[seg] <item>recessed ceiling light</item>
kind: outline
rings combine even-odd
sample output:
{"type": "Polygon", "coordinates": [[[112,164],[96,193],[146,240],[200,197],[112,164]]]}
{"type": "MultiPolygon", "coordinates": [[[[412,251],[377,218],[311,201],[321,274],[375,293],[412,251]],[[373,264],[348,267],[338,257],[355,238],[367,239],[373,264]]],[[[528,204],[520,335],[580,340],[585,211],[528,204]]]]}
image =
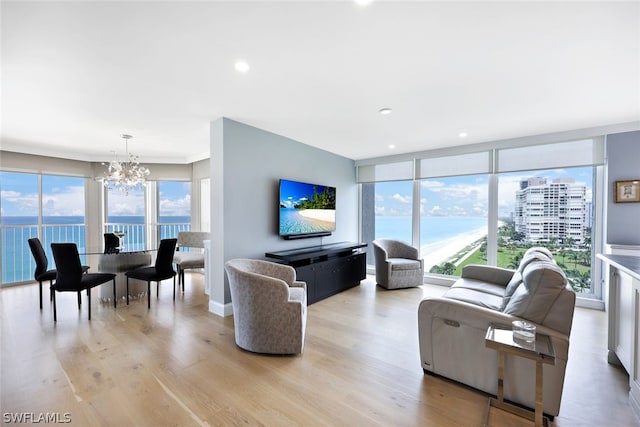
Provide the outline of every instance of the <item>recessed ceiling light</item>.
{"type": "Polygon", "coordinates": [[[393,149],[397,146],[393,144],[389,144],[391,145],[388,145],[389,150],[390,149],[393,149]]]}
{"type": "Polygon", "coordinates": [[[354,0],[355,3],[359,6],[366,6],[372,3],[374,1],[372,0],[354,0]]]}
{"type": "Polygon", "coordinates": [[[461,138],[465,138],[469,135],[465,132],[460,132],[458,136],[461,138]]]}
{"type": "Polygon", "coordinates": [[[382,115],[386,115],[391,114],[392,110],[391,108],[383,108],[379,110],[379,113],[382,115]]]}
{"type": "Polygon", "coordinates": [[[237,60],[234,65],[236,70],[241,73],[246,73],[248,72],[250,68],[247,62],[242,60],[237,60]]]}

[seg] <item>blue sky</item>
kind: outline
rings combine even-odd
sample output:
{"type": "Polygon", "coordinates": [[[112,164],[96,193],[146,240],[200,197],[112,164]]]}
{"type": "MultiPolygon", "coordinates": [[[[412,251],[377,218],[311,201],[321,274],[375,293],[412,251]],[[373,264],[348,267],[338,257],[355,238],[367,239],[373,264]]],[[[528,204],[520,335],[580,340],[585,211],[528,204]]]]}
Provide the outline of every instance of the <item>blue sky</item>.
{"type": "MultiPolygon", "coordinates": [[[[479,175],[421,180],[420,185],[420,214],[428,216],[486,216],[488,212],[488,175],[479,175]]],[[[510,216],[515,203],[515,194],[519,187],[521,179],[537,176],[545,177],[550,182],[555,179],[573,177],[576,183],[583,183],[587,188],[587,201],[591,196],[593,168],[576,168],[502,174],[499,175],[498,203],[500,217],[510,216]]],[[[380,183],[376,184],[375,199],[375,215],[390,216],[411,215],[413,199],[413,191],[412,182],[402,181],[380,183]]]]}
{"type": "MultiPolygon", "coordinates": [[[[43,216],[84,216],[84,178],[44,175],[42,180],[43,190],[43,216]]],[[[0,208],[3,216],[38,216],[38,192],[37,175],[31,174],[0,172],[0,208]]],[[[162,181],[160,185],[160,213],[164,216],[190,216],[190,183],[162,181]]],[[[109,191],[109,215],[144,215],[144,197],[141,191],[130,192],[128,196],[117,191],[109,191]]]]}
{"type": "MultiPolygon", "coordinates": [[[[280,203],[288,208],[292,207],[301,201],[307,200],[313,196],[314,192],[314,184],[285,180],[280,180],[280,203]]],[[[323,193],[326,187],[322,185],[316,185],[316,191],[319,193],[323,193]]]]}
{"type": "MultiPolygon", "coordinates": [[[[486,176],[468,176],[462,177],[429,179],[421,181],[420,209],[422,215],[441,216],[486,216],[487,210],[488,187],[486,176]]],[[[3,216],[34,216],[38,214],[37,175],[0,172],[0,208],[3,216]]],[[[43,176],[43,215],[82,216],[84,213],[84,199],[83,178],[52,176],[43,176]]],[[[513,209],[515,192],[519,187],[520,179],[541,175],[549,180],[560,178],[573,177],[576,181],[586,185],[588,200],[591,195],[593,168],[587,167],[569,169],[501,174],[499,178],[499,190],[498,199],[500,216],[509,216],[513,209]]],[[[412,206],[412,182],[389,182],[376,184],[376,200],[375,207],[377,215],[410,215],[412,206]]],[[[163,216],[186,216],[190,214],[190,183],[162,181],[160,185],[160,211],[163,216]]],[[[128,196],[112,190],[109,194],[109,215],[144,215],[144,201],[142,193],[130,192],[128,196]]]]}

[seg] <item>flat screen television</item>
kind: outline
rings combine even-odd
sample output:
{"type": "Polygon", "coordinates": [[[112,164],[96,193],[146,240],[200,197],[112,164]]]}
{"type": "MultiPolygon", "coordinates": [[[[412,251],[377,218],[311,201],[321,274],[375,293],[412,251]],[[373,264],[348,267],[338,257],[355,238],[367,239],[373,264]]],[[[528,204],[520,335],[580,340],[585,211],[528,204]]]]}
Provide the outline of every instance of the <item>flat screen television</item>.
{"type": "Polygon", "coordinates": [[[281,179],[279,185],[279,235],[287,239],[310,237],[327,236],[336,229],[336,188],[328,186],[281,179]]]}

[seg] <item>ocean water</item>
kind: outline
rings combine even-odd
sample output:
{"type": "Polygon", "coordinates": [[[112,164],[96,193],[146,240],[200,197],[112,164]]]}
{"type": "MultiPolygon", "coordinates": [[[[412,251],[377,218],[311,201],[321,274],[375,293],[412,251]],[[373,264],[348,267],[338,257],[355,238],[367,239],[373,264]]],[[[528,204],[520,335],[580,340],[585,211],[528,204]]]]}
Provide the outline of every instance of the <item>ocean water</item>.
{"type": "MultiPolygon", "coordinates": [[[[27,241],[30,237],[38,237],[38,218],[33,216],[0,216],[2,249],[2,284],[24,281],[33,279],[35,265],[27,241]]],[[[43,226],[40,238],[49,261],[49,269],[54,268],[50,244],[54,242],[71,242],[77,244],[80,253],[85,252],[85,232],[84,217],[78,216],[46,216],[42,218],[43,226]]],[[[110,216],[107,221],[111,224],[134,224],[127,227],[127,243],[136,246],[144,247],[144,216],[110,216]]],[[[167,233],[175,233],[175,228],[169,224],[179,224],[190,223],[190,216],[160,216],[160,238],[176,237],[167,233]]],[[[115,227],[109,227],[110,231],[115,227]]]]}
{"type": "MultiPolygon", "coordinates": [[[[0,217],[2,245],[2,283],[10,283],[32,279],[35,266],[26,240],[37,235],[37,217],[0,217]]],[[[480,217],[431,217],[423,216],[420,220],[420,244],[423,255],[428,255],[431,250],[437,249],[439,243],[481,229],[486,229],[488,219],[480,217]]],[[[81,253],[85,239],[84,217],[49,216],[43,218],[43,233],[41,239],[50,263],[49,268],[53,268],[53,259],[50,249],[50,242],[77,242],[81,253]]],[[[387,237],[411,243],[412,233],[412,218],[408,216],[376,216],[375,238],[387,237]]],[[[114,216],[107,218],[110,224],[140,224],[140,231],[145,219],[141,216],[114,216]]],[[[163,217],[159,218],[161,224],[177,224],[190,222],[190,217],[181,216],[163,217]]],[[[144,233],[128,232],[128,244],[143,243],[144,233]]],[[[172,237],[163,235],[165,228],[161,226],[161,238],[172,237]]]]}
{"type": "MultiPolygon", "coordinates": [[[[431,251],[437,249],[437,243],[442,242],[463,235],[481,230],[487,230],[487,218],[483,217],[465,217],[443,216],[439,217],[429,216],[421,216],[420,221],[420,241],[421,251],[423,255],[427,255],[431,251]]],[[[409,216],[376,216],[375,231],[376,238],[390,238],[404,241],[408,243],[412,243],[412,218],[409,216]]]]}

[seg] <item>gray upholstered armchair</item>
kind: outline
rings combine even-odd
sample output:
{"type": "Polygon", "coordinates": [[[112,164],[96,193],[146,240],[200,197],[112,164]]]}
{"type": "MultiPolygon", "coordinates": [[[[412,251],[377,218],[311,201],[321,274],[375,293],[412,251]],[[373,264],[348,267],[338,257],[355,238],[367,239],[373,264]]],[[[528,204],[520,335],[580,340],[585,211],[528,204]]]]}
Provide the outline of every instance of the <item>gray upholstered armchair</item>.
{"type": "Polygon", "coordinates": [[[224,264],[228,276],[234,316],[235,338],[237,345],[246,350],[258,353],[283,354],[299,354],[303,352],[307,311],[306,282],[295,281],[296,273],[292,267],[267,261],[247,259],[233,259],[224,264]]]}
{"type": "Polygon", "coordinates": [[[210,232],[203,232],[181,231],[177,237],[177,245],[173,260],[177,267],[178,279],[178,284],[182,283],[182,289],[184,292],[184,270],[189,269],[204,268],[204,241],[210,239],[210,232]],[[195,251],[180,250],[185,248],[196,249],[195,251]]]}
{"type": "Polygon", "coordinates": [[[424,269],[423,268],[423,260],[419,258],[419,254],[417,249],[407,244],[400,241],[389,239],[377,239],[372,242],[374,249],[377,284],[387,289],[394,289],[412,287],[418,286],[423,284],[424,269]]]}

